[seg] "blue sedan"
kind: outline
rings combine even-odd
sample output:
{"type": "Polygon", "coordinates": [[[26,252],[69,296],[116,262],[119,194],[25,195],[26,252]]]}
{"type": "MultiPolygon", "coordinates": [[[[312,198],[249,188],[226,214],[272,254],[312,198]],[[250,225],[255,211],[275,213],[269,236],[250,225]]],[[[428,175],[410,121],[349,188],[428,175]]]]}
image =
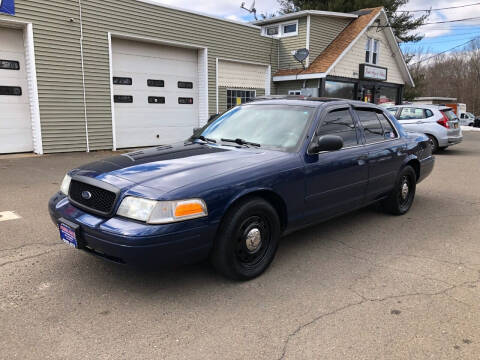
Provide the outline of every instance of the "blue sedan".
{"type": "Polygon", "coordinates": [[[286,98],[258,100],[232,109],[209,123],[184,142],[131,152],[82,166],[68,172],[62,183],[60,191],[50,199],[49,209],[52,220],[58,227],[61,239],[73,247],[118,263],[145,264],[184,264],[209,258],[217,271],[232,279],[247,280],[262,274],[273,260],[282,235],[377,202],[389,213],[401,216],[410,210],[414,200],[416,185],[431,173],[434,163],[429,140],[425,135],[405,132],[394,117],[379,107],[361,102],[333,99],[301,99],[286,98]]]}

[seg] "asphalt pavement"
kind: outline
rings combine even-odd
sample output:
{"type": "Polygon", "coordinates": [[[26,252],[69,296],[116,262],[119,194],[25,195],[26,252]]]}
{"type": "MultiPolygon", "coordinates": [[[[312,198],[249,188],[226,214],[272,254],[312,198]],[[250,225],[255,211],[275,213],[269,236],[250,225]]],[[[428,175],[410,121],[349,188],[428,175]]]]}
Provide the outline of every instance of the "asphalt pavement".
{"type": "Polygon", "coordinates": [[[283,238],[276,258],[268,271],[253,281],[243,283],[228,281],[217,274],[205,263],[169,270],[143,270],[112,264],[64,245],[48,215],[47,200],[58,188],[65,172],[76,165],[109,156],[110,152],[84,153],[37,156],[0,156],[0,359],[339,359],[479,359],[480,349],[480,133],[464,133],[464,142],[438,155],[435,169],[431,176],[418,186],[414,206],[406,216],[398,217],[384,214],[374,207],[363,209],[283,238]]]}

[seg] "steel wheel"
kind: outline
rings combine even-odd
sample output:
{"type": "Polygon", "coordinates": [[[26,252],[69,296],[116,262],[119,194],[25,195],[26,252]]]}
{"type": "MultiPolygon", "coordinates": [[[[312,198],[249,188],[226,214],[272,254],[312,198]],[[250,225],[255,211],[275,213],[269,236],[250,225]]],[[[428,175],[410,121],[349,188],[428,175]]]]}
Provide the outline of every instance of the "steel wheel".
{"type": "Polygon", "coordinates": [[[411,166],[407,165],[400,171],[394,188],[389,197],[382,201],[384,209],[388,212],[395,215],[402,215],[408,212],[412,205],[413,204],[416,190],[416,174],[414,170],[411,166]]]}
{"type": "Polygon", "coordinates": [[[244,221],[240,227],[237,235],[236,258],[245,266],[254,266],[261,261],[265,254],[270,242],[270,227],[267,219],[265,219],[260,216],[252,216],[244,221]]]}
{"type": "Polygon", "coordinates": [[[269,266],[275,255],[281,233],[281,226],[277,211],[270,203],[263,199],[255,197],[246,199],[233,206],[227,213],[223,219],[217,235],[211,255],[211,261],[217,271],[232,279],[239,280],[249,280],[261,275],[269,266]]]}

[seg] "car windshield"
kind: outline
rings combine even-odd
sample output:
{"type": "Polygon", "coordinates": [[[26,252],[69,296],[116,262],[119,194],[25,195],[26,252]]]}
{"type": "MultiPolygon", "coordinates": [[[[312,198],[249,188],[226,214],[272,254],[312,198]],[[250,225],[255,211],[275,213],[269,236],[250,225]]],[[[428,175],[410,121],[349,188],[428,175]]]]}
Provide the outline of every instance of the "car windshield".
{"type": "Polygon", "coordinates": [[[234,108],[221,116],[202,130],[197,137],[201,136],[205,139],[214,140],[218,143],[228,144],[224,139],[242,139],[241,143],[252,143],[257,146],[285,151],[290,151],[296,148],[299,144],[315,111],[314,107],[282,105],[256,105],[252,104],[234,108]]]}
{"type": "Polygon", "coordinates": [[[448,119],[449,120],[457,120],[457,116],[452,109],[445,109],[447,110],[442,110],[442,112],[448,119]]]}

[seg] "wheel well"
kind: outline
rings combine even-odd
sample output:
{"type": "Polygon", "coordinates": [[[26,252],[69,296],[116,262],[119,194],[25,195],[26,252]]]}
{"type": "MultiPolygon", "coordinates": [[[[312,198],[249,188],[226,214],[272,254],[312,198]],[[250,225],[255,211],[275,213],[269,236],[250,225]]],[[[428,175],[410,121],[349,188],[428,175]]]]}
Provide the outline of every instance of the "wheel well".
{"type": "Polygon", "coordinates": [[[433,137],[436,141],[438,145],[438,140],[436,136],[432,134],[428,133],[425,133],[425,135],[433,137]]]}
{"type": "Polygon", "coordinates": [[[412,159],[405,165],[409,165],[415,170],[417,182],[420,177],[420,162],[416,159],[412,159]]]}
{"type": "Polygon", "coordinates": [[[257,197],[261,198],[270,203],[274,208],[276,210],[280,220],[282,231],[286,228],[288,220],[287,211],[287,207],[285,202],[279,195],[272,191],[266,190],[259,190],[244,195],[234,201],[229,207],[227,211],[240,202],[246,201],[247,199],[257,197]]]}

